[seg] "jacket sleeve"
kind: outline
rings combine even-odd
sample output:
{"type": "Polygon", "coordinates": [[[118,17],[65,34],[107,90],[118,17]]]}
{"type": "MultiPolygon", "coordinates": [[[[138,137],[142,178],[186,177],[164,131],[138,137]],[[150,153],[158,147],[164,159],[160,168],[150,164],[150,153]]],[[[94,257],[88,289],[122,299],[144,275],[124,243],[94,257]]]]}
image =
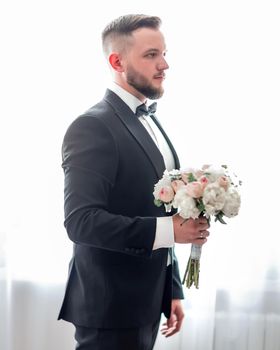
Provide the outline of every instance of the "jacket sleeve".
{"type": "Polygon", "coordinates": [[[178,266],[178,262],[175,254],[173,249],[173,269],[172,273],[173,273],[172,279],[173,283],[173,286],[172,291],[173,289],[172,298],[175,299],[184,299],[183,289],[182,286],[180,278],[179,270],[178,266]]]}
{"type": "Polygon", "coordinates": [[[100,119],[85,115],[76,119],[69,127],[64,138],[62,149],[63,167],[65,176],[64,195],[65,225],[69,238],[76,243],[133,255],[151,257],[156,228],[156,217],[128,217],[108,212],[108,203],[111,191],[115,183],[117,177],[119,157],[117,145],[113,135],[107,127],[100,119]]]}

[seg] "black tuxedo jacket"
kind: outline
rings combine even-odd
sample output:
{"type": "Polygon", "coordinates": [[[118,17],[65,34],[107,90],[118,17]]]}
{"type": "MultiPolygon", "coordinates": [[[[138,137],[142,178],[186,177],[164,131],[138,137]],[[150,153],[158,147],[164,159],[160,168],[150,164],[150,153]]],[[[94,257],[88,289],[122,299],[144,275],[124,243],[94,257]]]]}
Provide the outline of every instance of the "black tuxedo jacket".
{"type": "MultiPolygon", "coordinates": [[[[142,124],[125,103],[108,89],[103,100],[74,121],[67,130],[63,143],[63,167],[65,175],[65,226],[69,237],[74,243],[73,257],[70,263],[68,280],[65,294],[59,317],[78,325],[102,328],[121,327],[138,327],[158,320],[162,311],[169,318],[172,298],[183,298],[176,257],[173,253],[172,265],[166,267],[168,248],[152,250],[156,228],[156,217],[166,216],[165,209],[156,207],[153,202],[154,184],[162,177],[165,167],[162,155],[142,124]]],[[[171,144],[177,168],[179,166],[177,156],[171,144]]]]}

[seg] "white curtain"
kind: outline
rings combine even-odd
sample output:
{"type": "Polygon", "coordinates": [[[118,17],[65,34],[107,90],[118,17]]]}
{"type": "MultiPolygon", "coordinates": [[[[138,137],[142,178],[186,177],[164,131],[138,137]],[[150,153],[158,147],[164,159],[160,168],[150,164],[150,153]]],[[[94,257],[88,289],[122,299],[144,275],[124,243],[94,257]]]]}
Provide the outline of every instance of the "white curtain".
{"type": "MultiPolygon", "coordinates": [[[[155,350],[280,350],[280,276],[278,212],[279,184],[279,139],[278,132],[280,80],[279,23],[279,6],[277,1],[179,1],[171,5],[160,1],[135,3],[123,0],[100,9],[91,0],[11,1],[0,4],[1,48],[1,101],[0,150],[1,154],[0,193],[0,350],[74,349],[73,326],[56,320],[63,294],[72,247],[63,227],[63,175],[60,166],[60,147],[65,130],[73,119],[101,98],[109,81],[109,72],[101,54],[100,33],[107,22],[122,14],[139,12],[159,15],[163,20],[170,67],[166,81],[166,91],[158,106],[158,115],[178,151],[182,166],[199,166],[206,163],[229,164],[243,181],[241,211],[238,217],[228,221],[228,226],[212,223],[210,239],[203,248],[199,289],[185,289],[185,319],[182,331],[168,340],[159,335],[155,350]]],[[[176,245],[182,275],[188,258],[190,246],[176,245]]]]}

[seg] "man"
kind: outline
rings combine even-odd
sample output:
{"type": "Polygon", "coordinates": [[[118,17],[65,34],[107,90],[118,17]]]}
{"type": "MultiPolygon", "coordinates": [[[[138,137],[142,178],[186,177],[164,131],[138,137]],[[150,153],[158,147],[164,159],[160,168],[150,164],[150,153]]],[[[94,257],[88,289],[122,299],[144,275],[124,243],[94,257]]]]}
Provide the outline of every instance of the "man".
{"type": "Polygon", "coordinates": [[[180,300],[183,296],[179,275],[177,261],[172,249],[174,242],[204,244],[208,235],[208,225],[205,219],[189,220],[181,226],[182,220],[176,213],[165,214],[164,208],[157,208],[153,202],[153,188],[166,169],[179,168],[179,162],[173,146],[154,115],[145,110],[147,99],[158,99],[163,93],[162,85],[168,65],[165,58],[166,49],[163,35],[159,29],[161,22],[159,18],[143,15],[127,15],[117,19],[106,27],[102,36],[104,53],[114,76],[112,86],[106,92],[104,99],[73,122],[67,130],[63,144],[63,167],[65,175],[65,226],[70,239],[74,242],[74,249],[65,296],[59,317],[73,323],[76,328],[75,336],[78,350],[151,350],[154,345],[162,311],[167,319],[162,332],[168,337],[179,331],[184,315],[180,300]]]}

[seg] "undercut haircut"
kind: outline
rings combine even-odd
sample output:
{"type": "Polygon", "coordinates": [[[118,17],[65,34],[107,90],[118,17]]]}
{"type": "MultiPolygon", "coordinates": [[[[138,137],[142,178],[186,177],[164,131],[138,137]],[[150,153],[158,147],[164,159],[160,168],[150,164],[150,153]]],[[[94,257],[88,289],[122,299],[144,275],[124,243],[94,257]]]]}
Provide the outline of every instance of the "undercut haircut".
{"type": "Polygon", "coordinates": [[[126,47],[134,31],[140,28],[150,28],[156,30],[160,28],[161,24],[161,19],[156,16],[150,16],[142,14],[130,14],[118,18],[109,23],[105,28],[102,33],[102,43],[104,54],[108,55],[113,46],[117,47],[119,51],[120,50],[124,50],[126,47]]]}

